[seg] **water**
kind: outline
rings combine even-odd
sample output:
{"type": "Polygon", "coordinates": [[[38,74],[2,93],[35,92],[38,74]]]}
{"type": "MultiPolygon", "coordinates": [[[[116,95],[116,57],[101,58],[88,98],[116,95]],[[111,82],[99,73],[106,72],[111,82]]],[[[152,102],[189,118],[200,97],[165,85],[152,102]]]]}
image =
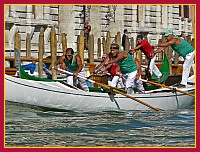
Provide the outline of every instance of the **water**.
{"type": "Polygon", "coordinates": [[[194,108],[177,111],[166,111],[161,113],[152,111],[123,111],[117,112],[113,111],[97,112],[65,111],[52,111],[45,109],[29,107],[24,105],[10,102],[6,102],[5,143],[6,147],[18,146],[23,147],[27,146],[32,147],[41,147],[45,146],[50,147],[94,147],[139,147],[159,147],[163,146],[168,147],[195,147],[195,117],[194,108]]]}

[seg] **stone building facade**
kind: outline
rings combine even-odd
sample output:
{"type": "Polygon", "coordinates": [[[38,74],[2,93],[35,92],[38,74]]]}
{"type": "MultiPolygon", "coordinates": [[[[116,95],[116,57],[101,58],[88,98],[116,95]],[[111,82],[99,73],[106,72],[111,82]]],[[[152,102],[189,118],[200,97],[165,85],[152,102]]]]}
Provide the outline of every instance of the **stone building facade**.
{"type": "Polygon", "coordinates": [[[5,5],[5,48],[6,56],[12,55],[14,48],[14,37],[16,32],[19,32],[21,39],[21,50],[25,52],[26,48],[26,36],[29,32],[31,40],[31,49],[33,56],[37,54],[40,28],[44,27],[44,32],[45,52],[44,56],[48,56],[50,51],[50,31],[52,26],[55,26],[57,37],[57,46],[58,52],[62,53],[61,36],[62,33],[66,33],[67,37],[67,46],[76,49],[77,45],[77,37],[83,29],[84,21],[88,21],[91,26],[91,33],[94,34],[95,52],[97,49],[97,39],[105,37],[107,32],[110,31],[111,37],[111,43],[118,31],[122,34],[124,29],[127,29],[129,33],[129,38],[133,37],[135,39],[138,33],[142,33],[147,36],[148,39],[151,44],[157,43],[166,30],[171,29],[178,35],[182,33],[188,36],[195,37],[195,5],[186,6],[174,5],[32,5],[5,5]]]}

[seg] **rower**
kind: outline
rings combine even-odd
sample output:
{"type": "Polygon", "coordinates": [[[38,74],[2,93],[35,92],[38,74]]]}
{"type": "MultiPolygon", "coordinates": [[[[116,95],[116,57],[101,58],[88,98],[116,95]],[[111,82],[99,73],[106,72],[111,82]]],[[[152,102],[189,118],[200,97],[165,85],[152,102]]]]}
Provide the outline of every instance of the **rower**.
{"type": "Polygon", "coordinates": [[[61,65],[61,69],[64,69],[73,73],[73,75],[67,75],[67,83],[71,85],[76,85],[76,81],[77,79],[79,84],[83,90],[88,92],[89,90],[89,89],[86,83],[86,80],[82,79],[83,78],[78,77],[78,75],[84,77],[85,77],[86,74],[85,73],[80,55],[78,53],[74,53],[74,50],[71,48],[67,48],[66,50],[66,54],[61,56],[54,64],[54,69],[58,69],[57,65],[59,64],[61,65]]]}
{"type": "Polygon", "coordinates": [[[126,80],[125,85],[126,88],[127,94],[134,94],[134,92],[133,88],[136,86],[135,81],[137,75],[137,71],[138,69],[136,64],[131,56],[127,52],[123,51],[120,52],[119,49],[119,45],[115,43],[112,43],[110,47],[110,50],[112,54],[113,58],[111,61],[108,61],[104,64],[107,65],[114,63],[117,63],[119,66],[122,73],[122,77],[126,80]]]}
{"type": "Polygon", "coordinates": [[[138,35],[137,38],[137,45],[133,50],[132,48],[133,53],[139,50],[140,49],[146,56],[149,61],[149,64],[147,69],[150,70],[151,76],[154,73],[157,77],[158,78],[158,82],[160,82],[161,81],[163,76],[161,72],[160,72],[158,68],[155,64],[156,56],[155,52],[153,56],[152,53],[152,51],[153,49],[150,44],[147,40],[144,40],[142,35],[138,35]],[[151,56],[152,54],[152,57],[151,56]]]}

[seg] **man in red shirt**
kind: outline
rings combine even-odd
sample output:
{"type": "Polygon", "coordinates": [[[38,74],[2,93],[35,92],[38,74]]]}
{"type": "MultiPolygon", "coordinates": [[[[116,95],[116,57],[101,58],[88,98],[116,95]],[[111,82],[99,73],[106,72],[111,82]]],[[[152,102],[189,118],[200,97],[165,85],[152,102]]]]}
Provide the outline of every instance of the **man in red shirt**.
{"type": "MultiPolygon", "coordinates": [[[[122,75],[119,65],[116,63],[111,64],[107,65],[103,71],[103,73],[108,74],[106,73],[110,73],[111,75],[111,77],[108,77],[108,85],[109,85],[114,87],[123,88],[125,87],[122,80],[122,75]]],[[[104,62],[109,61],[113,60],[112,59],[112,53],[110,52],[108,56],[104,62]]]]}
{"type": "Polygon", "coordinates": [[[153,48],[151,47],[150,43],[146,40],[144,40],[142,35],[138,35],[137,38],[137,46],[132,50],[133,52],[131,53],[133,53],[139,50],[140,49],[146,56],[149,61],[150,59],[150,61],[149,69],[152,76],[153,72],[157,77],[159,81],[160,80],[162,76],[162,74],[159,70],[155,64],[156,56],[156,54],[153,54],[152,59],[151,57],[153,48]]]}

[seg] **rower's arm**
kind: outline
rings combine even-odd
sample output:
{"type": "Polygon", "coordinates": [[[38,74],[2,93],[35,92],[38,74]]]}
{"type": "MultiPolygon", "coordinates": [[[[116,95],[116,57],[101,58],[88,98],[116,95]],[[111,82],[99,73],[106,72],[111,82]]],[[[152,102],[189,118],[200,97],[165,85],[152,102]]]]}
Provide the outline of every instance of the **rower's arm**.
{"type": "Polygon", "coordinates": [[[57,69],[57,65],[59,64],[63,64],[64,62],[65,56],[63,54],[60,58],[59,56],[59,59],[54,62],[54,68],[57,69]]]}
{"type": "Polygon", "coordinates": [[[105,62],[109,60],[109,57],[105,57],[107,58],[96,67],[95,66],[95,70],[96,70],[105,65],[105,62]]]}
{"type": "Polygon", "coordinates": [[[77,61],[78,68],[76,72],[77,73],[78,73],[82,70],[83,66],[82,61],[78,53],[75,58],[76,58],[76,63],[77,61]]]}
{"type": "Polygon", "coordinates": [[[165,48],[163,47],[158,48],[155,52],[154,50],[154,53],[158,53],[162,52],[165,48]]]}
{"type": "Polygon", "coordinates": [[[177,40],[174,39],[170,40],[170,41],[157,44],[153,45],[156,47],[166,47],[176,43],[176,41],[177,40]]]}
{"type": "Polygon", "coordinates": [[[125,52],[120,52],[117,57],[106,63],[105,62],[106,65],[110,64],[115,63],[124,58],[127,58],[128,54],[125,52]]]}
{"type": "Polygon", "coordinates": [[[137,45],[133,50],[137,51],[137,50],[141,48],[141,45],[137,45]]]}

